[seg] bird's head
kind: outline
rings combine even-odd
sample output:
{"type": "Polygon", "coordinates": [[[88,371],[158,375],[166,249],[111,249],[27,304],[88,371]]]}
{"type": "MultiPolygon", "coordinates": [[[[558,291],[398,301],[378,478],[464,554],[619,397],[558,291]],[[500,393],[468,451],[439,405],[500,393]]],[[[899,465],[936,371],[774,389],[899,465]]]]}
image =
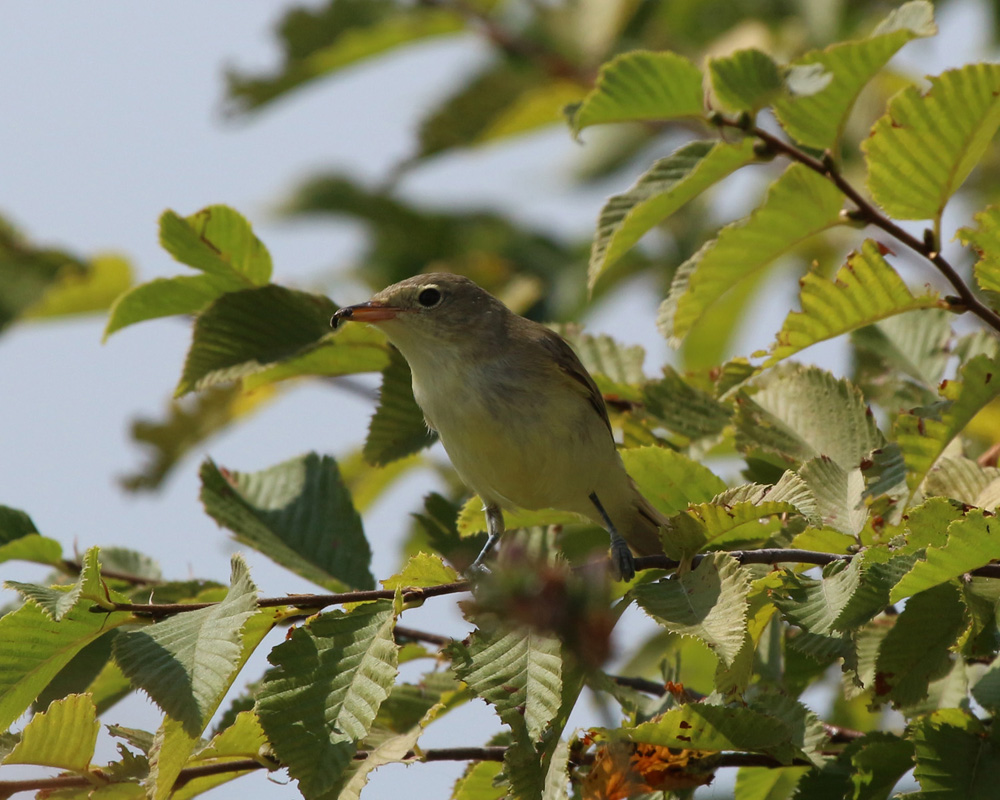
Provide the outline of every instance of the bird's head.
{"type": "Polygon", "coordinates": [[[494,324],[509,312],[499,301],[468,278],[450,273],[426,273],[401,281],[380,291],[367,302],[341,308],[332,316],[331,325],[336,328],[345,321],[361,321],[371,323],[384,331],[390,340],[406,355],[409,347],[463,342],[470,339],[476,340],[484,328],[494,324]]]}

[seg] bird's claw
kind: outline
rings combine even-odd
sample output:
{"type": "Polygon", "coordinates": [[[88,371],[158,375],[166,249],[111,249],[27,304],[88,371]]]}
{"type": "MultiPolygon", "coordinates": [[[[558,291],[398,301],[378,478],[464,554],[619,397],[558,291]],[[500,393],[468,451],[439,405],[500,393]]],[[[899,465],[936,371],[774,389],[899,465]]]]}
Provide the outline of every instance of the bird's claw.
{"type": "Polygon", "coordinates": [[[636,572],[635,561],[630,549],[624,540],[619,538],[612,542],[611,547],[611,563],[614,576],[619,580],[627,582],[632,580],[635,576],[636,572]]]}
{"type": "Polygon", "coordinates": [[[484,563],[472,563],[465,571],[465,577],[471,581],[475,581],[492,574],[492,571],[484,563]]]}

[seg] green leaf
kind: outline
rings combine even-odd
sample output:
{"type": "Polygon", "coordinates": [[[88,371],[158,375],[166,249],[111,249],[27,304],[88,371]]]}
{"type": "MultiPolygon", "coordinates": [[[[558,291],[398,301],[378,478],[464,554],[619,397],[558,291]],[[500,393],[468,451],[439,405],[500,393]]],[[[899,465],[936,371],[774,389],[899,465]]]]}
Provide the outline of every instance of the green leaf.
{"type": "Polygon", "coordinates": [[[880,244],[872,240],[866,240],[861,250],[850,255],[845,266],[841,267],[832,282],[810,271],[800,281],[800,304],[803,311],[789,313],[771,348],[771,355],[763,366],[768,367],[818,342],[827,340],[878,321],[907,311],[946,306],[937,293],[930,290],[915,296],[883,257],[880,244]]]}
{"type": "Polygon", "coordinates": [[[763,202],[749,217],[723,228],[716,239],[709,242],[677,269],[668,295],[660,307],[656,325],[676,348],[709,307],[737,283],[753,275],[804,241],[825,230],[841,223],[840,212],[844,197],[832,183],[800,164],[792,164],[770,187],[763,202]]]}
{"type": "Polygon", "coordinates": [[[559,712],[563,687],[563,662],[562,649],[558,639],[527,628],[499,628],[490,632],[479,630],[473,633],[469,644],[457,643],[450,647],[456,675],[467,684],[471,691],[494,706],[502,721],[518,730],[520,724],[526,725],[529,741],[537,741],[559,712]]]}
{"type": "Polygon", "coordinates": [[[706,556],[694,571],[675,579],[661,580],[651,584],[640,584],[631,591],[639,606],[656,619],[669,631],[684,636],[693,636],[704,642],[715,654],[723,667],[731,666],[743,644],[747,625],[747,596],[750,586],[749,577],[734,558],[722,553],[713,553],[706,556]]]}
{"type": "Polygon", "coordinates": [[[287,289],[276,285],[268,286],[223,294],[199,315],[195,323],[192,343],[186,358],[182,377],[175,392],[178,397],[194,390],[244,377],[300,355],[318,345],[324,337],[333,336],[328,323],[336,307],[327,297],[287,289]]]}
{"type": "Polygon", "coordinates": [[[245,218],[232,208],[214,204],[184,218],[170,210],[164,212],[160,219],[160,243],[176,260],[208,274],[241,279],[243,288],[250,286],[263,287],[269,282],[272,272],[272,261],[266,247],[254,234],[250,225],[245,218]]]}
{"type": "Polygon", "coordinates": [[[22,731],[20,740],[12,752],[3,760],[3,764],[31,764],[80,772],[87,771],[93,757],[100,725],[96,718],[96,711],[90,696],[85,694],[71,694],[64,698],[53,701],[45,712],[37,713],[22,731]]]}
{"type": "Polygon", "coordinates": [[[252,547],[294,572],[334,591],[350,588],[374,589],[374,579],[369,570],[371,553],[359,518],[333,458],[308,454],[256,473],[223,472],[210,460],[204,463],[200,472],[202,483],[201,499],[207,513],[221,525],[231,530],[239,541],[252,547]]]}
{"type": "Polygon", "coordinates": [[[972,695],[979,704],[995,714],[1000,707],[1000,658],[996,658],[981,675],[972,688],[972,695]]]}
{"type": "Polygon", "coordinates": [[[979,228],[960,228],[955,235],[966,247],[971,244],[978,254],[978,260],[973,269],[976,280],[981,289],[988,292],[1000,293],[1000,206],[992,205],[973,216],[979,228]]]}
{"type": "Polygon", "coordinates": [[[893,430],[894,438],[901,447],[907,470],[907,482],[912,492],[917,488],[948,445],[980,410],[1000,394],[1000,380],[992,379],[1000,373],[1000,359],[980,355],[967,362],[961,369],[959,375],[960,381],[943,381],[939,392],[945,401],[932,408],[916,409],[898,416],[893,430]]]}
{"type": "Polygon", "coordinates": [[[913,744],[892,734],[874,731],[847,744],[834,760],[828,760],[821,768],[812,770],[801,779],[794,800],[838,800],[849,797],[859,800],[885,800],[904,774],[913,767],[913,744]]]}
{"type": "Polygon", "coordinates": [[[450,10],[421,6],[403,6],[393,0],[333,0],[316,9],[297,7],[288,12],[278,26],[284,52],[284,62],[275,72],[255,75],[235,70],[227,72],[228,95],[233,111],[246,112],[263,106],[302,86],[372,57],[424,39],[459,32],[463,27],[462,17],[450,10]]]}
{"type": "Polygon", "coordinates": [[[168,316],[196,314],[224,293],[245,288],[245,284],[235,277],[212,274],[190,276],[185,275],[168,278],[158,278],[134,287],[118,296],[111,305],[104,333],[104,340],[120,329],[139,322],[168,316]]]}
{"type": "Polygon", "coordinates": [[[9,727],[77,653],[94,640],[131,620],[131,615],[124,612],[92,613],[89,608],[99,599],[126,602],[128,598],[103,586],[99,574],[98,551],[94,547],[83,556],[84,567],[76,584],[80,600],[57,622],[33,601],[0,617],[0,640],[6,644],[0,650],[0,731],[9,727]]]}
{"type": "Polygon", "coordinates": [[[292,631],[290,637],[267,656],[275,668],[266,674],[257,699],[257,714],[275,752],[307,798],[336,795],[350,777],[349,768],[359,741],[365,738],[396,677],[397,649],[392,636],[396,617],[393,601],[382,600],[357,606],[350,612],[331,611],[312,618],[307,624],[292,631]]]}
{"type": "Polygon", "coordinates": [[[374,769],[386,764],[407,762],[416,748],[417,741],[428,725],[444,713],[464,701],[462,694],[459,690],[453,689],[443,695],[441,700],[430,707],[423,716],[407,729],[385,738],[371,749],[365,759],[353,762],[349,778],[338,796],[338,800],[360,800],[361,793],[374,769]]]}
{"type": "Polygon", "coordinates": [[[149,774],[146,784],[150,800],[165,800],[172,797],[173,788],[183,768],[189,761],[192,752],[199,744],[199,738],[208,720],[215,714],[223,698],[230,689],[235,678],[266,635],[282,617],[282,609],[260,609],[246,620],[241,633],[242,645],[231,665],[228,679],[215,682],[215,695],[207,697],[202,714],[203,722],[201,726],[191,729],[181,720],[166,716],[154,738],[153,745],[149,752],[149,774]]]}
{"type": "Polygon", "coordinates": [[[236,421],[249,416],[276,398],[278,393],[270,386],[247,392],[237,384],[225,386],[213,387],[181,401],[171,400],[163,420],[139,418],[133,420],[130,427],[131,438],[151,450],[146,463],[136,470],[121,477],[120,483],[127,491],[156,490],[185,456],[215,434],[225,429],[236,421]]]}
{"type": "Polygon", "coordinates": [[[120,256],[108,255],[91,258],[85,272],[70,268],[62,270],[55,281],[48,285],[38,301],[23,312],[26,318],[52,318],[103,311],[109,308],[118,296],[129,288],[132,282],[132,269],[128,261],[120,256]]]}
{"type": "Polygon", "coordinates": [[[437,434],[428,428],[422,411],[415,401],[412,390],[410,369],[404,357],[394,348],[389,348],[389,363],[382,372],[382,382],[378,405],[371,421],[363,452],[366,462],[376,466],[382,466],[420,451],[437,441],[437,434]]]}
{"type": "Polygon", "coordinates": [[[931,36],[937,32],[931,3],[917,0],[902,5],[890,13],[867,38],[855,41],[840,42],[820,51],[810,51],[793,62],[793,66],[819,66],[834,78],[824,89],[808,95],[785,94],[774,100],[774,111],[786,132],[798,142],[818,150],[829,149],[836,154],[850,112],[861,90],[903,45],[915,38],[931,36]]]}
{"type": "Polygon", "coordinates": [[[841,625],[840,621],[857,592],[865,576],[862,570],[862,559],[856,558],[845,566],[838,564],[824,568],[822,580],[788,571],[783,574],[783,585],[773,593],[774,601],[789,622],[800,627],[805,631],[822,636],[833,636],[841,625]]]}
{"type": "Polygon", "coordinates": [[[717,100],[725,111],[746,111],[753,113],[770,104],[786,90],[780,67],[768,54],[756,49],[742,49],[724,57],[708,59],[708,70],[711,86],[717,100]]]}
{"type": "Polygon", "coordinates": [[[503,800],[507,795],[506,787],[494,785],[502,767],[500,763],[488,761],[471,762],[461,777],[456,782],[451,795],[452,800],[503,800]]]}
{"type": "Polygon", "coordinates": [[[786,800],[790,797],[809,767],[793,767],[774,769],[762,769],[750,767],[741,767],[737,773],[733,793],[734,800],[786,800]]]}
{"type": "Polygon", "coordinates": [[[701,117],[704,113],[702,79],[701,71],[686,58],[671,52],[632,51],[618,56],[602,66],[595,87],[578,106],[567,109],[574,136],[589,125],[630,121],[658,121],[687,117],[701,117]]]}
{"type": "Polygon", "coordinates": [[[815,367],[788,365],[771,370],[755,383],[759,388],[752,396],[745,391],[740,393],[736,421],[736,444],[744,453],[757,448],[777,454],[790,463],[803,462],[819,456],[827,456],[845,470],[853,470],[875,449],[882,445],[883,438],[860,392],[850,383],[815,367]]]}
{"type": "Polygon", "coordinates": [[[911,569],[891,591],[890,600],[894,603],[922,591],[955,578],[1000,558],[1000,527],[995,516],[982,511],[971,511],[968,515],[948,525],[948,539],[943,547],[928,547],[924,557],[915,563],[911,569]]]}
{"type": "Polygon", "coordinates": [[[690,200],[741,167],[754,161],[753,142],[748,136],[735,144],[714,140],[702,140],[686,144],[667,157],[658,160],[625,193],[611,197],[602,208],[592,246],[588,272],[588,285],[591,291],[603,272],[620,259],[646,233],[690,200]]]}
{"type": "Polygon", "coordinates": [[[0,309],[0,330],[6,327],[35,305],[41,302],[49,288],[62,282],[71,275],[84,276],[88,273],[87,262],[63,251],[40,248],[29,241],[4,218],[0,217],[0,309]]]}
{"type": "Polygon", "coordinates": [[[115,661],[133,683],[145,690],[170,718],[181,723],[188,734],[196,736],[203,730],[231,679],[243,647],[241,633],[243,626],[256,610],[257,591],[241,556],[235,555],[232,561],[232,585],[223,602],[206,608],[180,614],[144,628],[119,633],[114,642],[115,661]]]}
{"type": "Polygon", "coordinates": [[[458,89],[421,121],[419,132],[419,157],[424,158],[455,148],[473,146],[527,132],[564,121],[563,107],[581,100],[584,90],[579,83],[547,75],[535,66],[507,59],[489,64],[483,71],[462,83],[458,89]]]}
{"type": "Polygon", "coordinates": [[[930,79],[931,88],[923,95],[916,86],[909,87],[894,97],[886,114],[874,126],[871,136],[861,143],[868,165],[868,186],[875,199],[891,216],[902,219],[939,219],[949,198],[955,193],[981,158],[1000,125],[1000,64],[978,63],[947,71],[930,79]]]}
{"type": "Polygon", "coordinates": [[[425,587],[454,582],[460,579],[456,571],[444,563],[439,556],[421,552],[409,559],[403,570],[390,578],[381,581],[383,588],[390,589],[413,587],[425,587]]]}
{"type": "Polygon", "coordinates": [[[863,529],[868,518],[868,510],[864,503],[865,480],[860,468],[846,470],[828,456],[819,456],[803,464],[799,471],[800,476],[811,491],[816,501],[818,513],[824,525],[856,537],[863,529]]]}
{"type": "MultiPolygon", "coordinates": [[[[243,711],[238,714],[232,725],[215,735],[208,744],[193,755],[186,766],[193,767],[208,767],[238,760],[251,759],[258,759],[262,748],[267,745],[267,740],[256,715],[249,711],[243,711]]],[[[179,789],[170,795],[171,800],[186,800],[236,778],[249,773],[238,771],[197,777],[187,782],[179,789]]]]}
{"type": "Polygon", "coordinates": [[[57,541],[40,535],[30,517],[23,511],[0,505],[0,563],[11,560],[25,560],[55,566],[59,565],[62,559],[62,547],[57,541]]]}
{"type": "Polygon", "coordinates": [[[937,388],[949,360],[953,314],[942,310],[923,310],[890,317],[873,325],[853,331],[850,338],[856,354],[854,380],[868,399],[894,411],[930,403],[936,398],[937,388]]]}
{"type": "Polygon", "coordinates": [[[642,494],[664,515],[671,516],[685,509],[690,504],[708,502],[726,489],[726,484],[706,467],[682,454],[664,447],[648,446],[622,450],[621,455],[627,471],[635,481],[642,494]]]}
{"type": "Polygon", "coordinates": [[[889,699],[897,706],[907,706],[918,702],[927,696],[929,682],[948,673],[952,665],[949,649],[965,628],[964,607],[956,587],[950,584],[942,584],[912,596],[881,644],[876,664],[875,693],[877,700],[889,699]]]}
{"type": "Polygon", "coordinates": [[[664,377],[656,382],[647,383],[643,388],[643,402],[645,413],[667,428],[692,440],[720,434],[732,418],[733,409],[684,380],[671,366],[665,366],[664,377]]]}
{"type": "Polygon", "coordinates": [[[691,703],[670,710],[654,721],[647,722],[630,729],[622,729],[621,733],[630,741],[674,748],[716,751],[745,751],[766,753],[775,757],[784,763],[790,763],[798,752],[793,742],[795,735],[787,723],[777,717],[744,707],[727,707],[702,703],[691,703]]]}
{"type": "Polygon", "coordinates": [[[914,722],[915,763],[914,776],[919,783],[924,797],[961,798],[968,800],[988,800],[996,795],[996,776],[1000,766],[1000,752],[996,733],[988,729],[969,712],[954,708],[939,710],[914,722]]]}

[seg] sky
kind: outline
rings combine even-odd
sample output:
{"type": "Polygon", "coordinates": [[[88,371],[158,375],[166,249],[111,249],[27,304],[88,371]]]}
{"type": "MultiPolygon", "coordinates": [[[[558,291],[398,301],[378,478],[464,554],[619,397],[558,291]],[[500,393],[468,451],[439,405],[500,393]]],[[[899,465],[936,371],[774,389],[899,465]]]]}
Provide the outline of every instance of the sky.
{"type": "MultiPolygon", "coordinates": [[[[305,89],[248,118],[233,120],[222,115],[224,67],[268,69],[279,59],[271,28],[286,5],[266,0],[51,3],[0,4],[0,210],[34,241],[88,256],[115,251],[129,257],[141,281],[182,271],[157,244],[157,218],[168,207],[185,216],[211,203],[229,203],[249,218],[274,257],[276,282],[310,288],[319,277],[353,262],[362,241],[348,225],[282,220],[276,209],[302,179],[320,170],[344,171],[375,182],[410,151],[419,115],[486,58],[483,44],[468,36],[413,47],[305,89]]],[[[131,547],[157,558],[167,576],[227,578],[233,543],[199,508],[197,466],[206,455],[234,470],[256,471],[310,450],[342,456],[358,445],[373,408],[369,401],[324,385],[305,383],[247,422],[209,441],[183,461],[159,494],[126,495],[115,477],[136,467],[143,454],[127,438],[131,417],[160,417],[180,373],[191,330],[179,320],[152,321],[124,330],[102,345],[103,318],[16,325],[0,339],[0,503],[27,511],[43,534],[60,540],[68,553],[97,544],[131,547]]],[[[444,207],[496,207],[564,236],[589,236],[608,187],[580,190],[569,177],[580,148],[563,128],[501,146],[441,158],[406,178],[405,194],[444,207]]],[[[647,347],[646,371],[653,375],[668,356],[654,323],[658,298],[641,282],[595,310],[587,328],[647,347]]],[[[383,578],[395,571],[407,514],[434,483],[427,473],[406,481],[364,519],[375,552],[373,573],[383,578]]],[[[413,798],[444,796],[463,765],[423,764],[377,772],[365,796],[376,797],[403,789],[413,798]]],[[[497,718],[478,701],[428,729],[423,746],[444,746],[485,740],[497,718]]],[[[982,43],[964,37],[955,49],[911,44],[908,57],[919,71],[933,71],[981,56],[982,43]]],[[[313,586],[247,551],[253,577],[264,595],[311,590],[313,586]]],[[[468,628],[448,602],[406,613],[405,625],[461,636],[468,628]]],[[[297,797],[294,786],[281,787],[258,775],[237,780],[208,795],[219,800],[244,796],[297,797]]],[[[160,716],[148,700],[137,695],[114,708],[105,721],[153,730],[160,716]]],[[[959,42],[958,32],[983,30],[974,12],[961,10],[938,16],[945,41],[959,42]]],[[[0,579],[42,580],[46,571],[17,563],[2,565],[0,579]]],[[[365,289],[346,284],[340,303],[363,301],[365,289]]],[[[280,631],[258,653],[247,674],[264,669],[263,653],[281,639],[280,631]]],[[[618,635],[638,635],[643,621],[634,618],[618,635]]],[[[99,758],[114,755],[109,738],[103,737],[99,758]]]]}

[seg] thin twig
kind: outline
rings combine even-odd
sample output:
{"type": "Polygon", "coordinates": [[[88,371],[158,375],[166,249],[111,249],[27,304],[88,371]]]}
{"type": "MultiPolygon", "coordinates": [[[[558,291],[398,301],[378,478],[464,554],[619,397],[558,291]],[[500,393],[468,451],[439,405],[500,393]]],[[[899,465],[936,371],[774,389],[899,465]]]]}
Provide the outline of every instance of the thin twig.
{"type": "Polygon", "coordinates": [[[755,125],[746,125],[742,119],[731,119],[718,115],[713,118],[719,125],[741,129],[766,144],[773,152],[781,154],[801,164],[828,179],[857,207],[851,218],[878,227],[912,250],[931,262],[956,290],[961,303],[952,303],[954,311],[969,310],[996,331],[1000,331],[1000,316],[978,298],[970,287],[939,251],[940,245],[933,233],[929,238],[920,239],[909,233],[881,212],[854,187],[842,174],[829,154],[821,160],[810,155],[794,145],[755,125]]]}
{"type": "MultiPolygon", "coordinates": [[[[154,586],[163,583],[162,579],[150,578],[112,569],[108,569],[101,567],[101,577],[117,580],[120,580],[136,586],[154,586]]],[[[79,560],[73,559],[63,559],[59,567],[68,574],[75,576],[79,575],[83,569],[83,565],[79,560]]]]}
{"type": "MultiPolygon", "coordinates": [[[[299,594],[259,599],[259,608],[288,607],[301,609],[304,615],[332,605],[395,598],[395,590],[363,590],[334,594],[299,594]]],[[[725,551],[743,565],[753,564],[770,565],[785,563],[796,563],[823,566],[839,561],[849,562],[854,556],[847,554],[839,554],[790,548],[766,548],[754,550],[725,551]]],[[[141,616],[159,618],[209,607],[217,603],[107,603],[93,606],[90,610],[95,613],[107,613],[111,611],[125,611],[141,616]]],[[[403,589],[401,594],[405,603],[432,597],[472,591],[472,582],[465,580],[426,587],[403,589]]],[[[635,557],[636,571],[651,569],[672,570],[679,566],[679,562],[664,555],[635,557]]],[[[1000,564],[989,564],[971,571],[970,574],[979,577],[1000,578],[1000,564]]],[[[444,638],[431,634],[426,634],[433,639],[424,639],[435,644],[444,638]]],[[[691,560],[696,567],[706,555],[702,554],[691,560]]]]}
{"type": "MultiPolygon", "coordinates": [[[[105,775],[98,770],[90,778],[80,775],[68,775],[44,778],[7,781],[0,781],[0,799],[6,799],[19,792],[39,791],[98,786],[108,782],[105,775]]],[[[500,746],[433,748],[424,750],[419,754],[414,751],[407,752],[401,759],[428,762],[453,761],[502,761],[507,748],[500,746]]],[[[253,759],[234,760],[186,768],[181,771],[173,786],[175,791],[195,779],[233,772],[246,772],[264,769],[277,769],[279,765],[266,763],[253,759]]],[[[371,751],[359,751],[353,756],[354,760],[366,760],[371,751]]]]}

